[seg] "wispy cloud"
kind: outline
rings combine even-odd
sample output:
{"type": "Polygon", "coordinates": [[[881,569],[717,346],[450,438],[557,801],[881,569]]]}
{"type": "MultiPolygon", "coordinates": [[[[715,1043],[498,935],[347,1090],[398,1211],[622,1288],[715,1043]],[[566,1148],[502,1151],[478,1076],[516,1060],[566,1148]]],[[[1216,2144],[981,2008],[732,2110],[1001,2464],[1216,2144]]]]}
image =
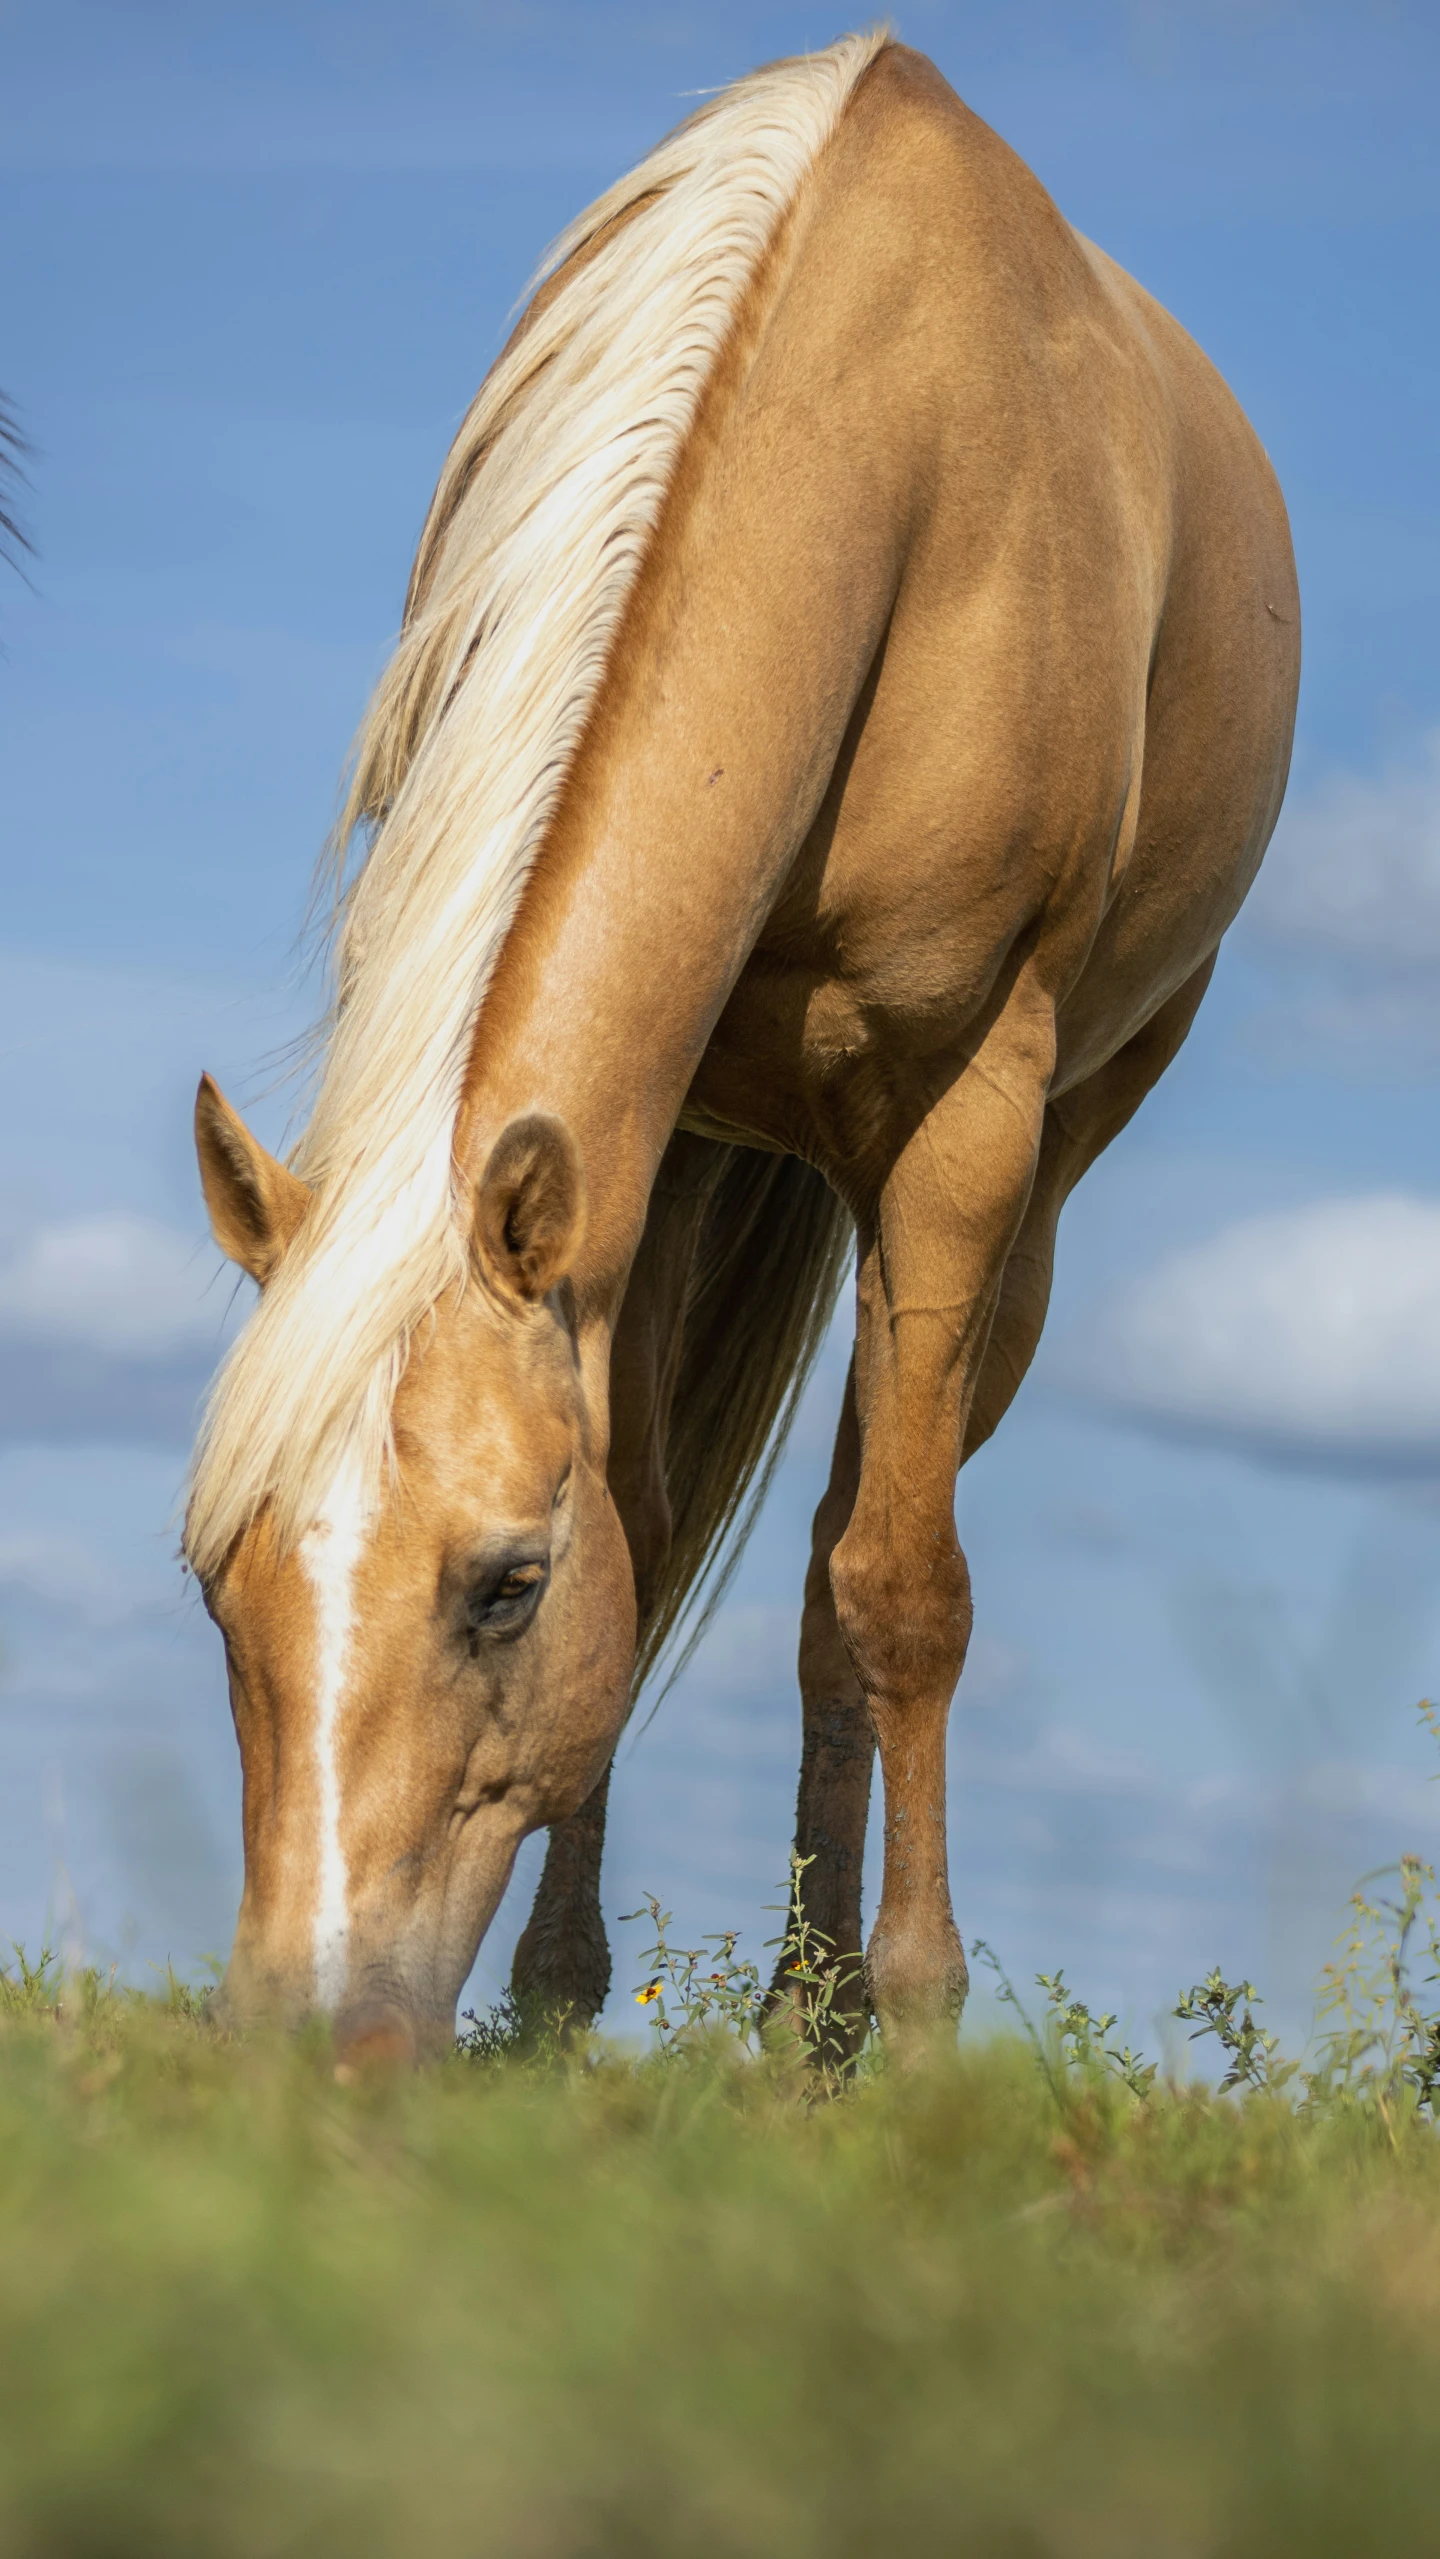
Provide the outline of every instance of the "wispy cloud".
{"type": "Polygon", "coordinates": [[[1247,910],[1252,926],[1274,945],[1393,969],[1440,968],[1440,732],[1438,726],[1372,777],[1338,770],[1317,781],[1285,814],[1247,910]]]}
{"type": "Polygon", "coordinates": [[[70,1345],[129,1358],[170,1358],[180,1351],[217,1346],[229,1291],[216,1285],[215,1256],[190,1236],[156,1220],[121,1211],[105,1211],[42,1226],[30,1234],[0,1267],[0,1339],[70,1345]]]}
{"type": "Polygon", "coordinates": [[[217,1273],[216,1256],[193,1235],[127,1211],[109,1210],[38,1226],[0,1257],[0,1433],[13,1438],[130,1440],[183,1448],[191,1430],[198,1398],[231,1324],[232,1290],[217,1273]]]}
{"type": "Polygon", "coordinates": [[[1051,1380],[1093,1404],[1159,1429],[1319,1465],[1402,1473],[1440,1468],[1440,1202],[1399,1193],[1331,1200],[1234,1224],[1202,1244],[1172,1253],[1144,1275],[1119,1287],[1057,1345],[1046,1366],[1051,1380]]]}
{"type": "Polygon", "coordinates": [[[1239,944],[1271,974],[1264,1020],[1268,1043],[1326,1053],[1336,1061],[1384,1066],[1432,1064],[1440,1050],[1440,728],[1435,728],[1370,776],[1340,769],[1318,778],[1287,807],[1239,928],[1239,944]]]}
{"type": "Polygon", "coordinates": [[[115,1564],[81,1539],[41,1530],[0,1533],[0,1594],[100,1626],[109,1626],[133,1614],[138,1605],[135,1593],[115,1564]]]}

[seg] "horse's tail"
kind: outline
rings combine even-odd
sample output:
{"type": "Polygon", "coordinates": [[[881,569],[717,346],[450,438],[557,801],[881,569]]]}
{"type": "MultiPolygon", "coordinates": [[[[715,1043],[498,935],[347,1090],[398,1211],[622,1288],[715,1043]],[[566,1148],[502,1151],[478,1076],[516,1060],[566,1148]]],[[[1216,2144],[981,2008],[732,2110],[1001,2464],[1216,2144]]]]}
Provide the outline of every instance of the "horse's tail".
{"type": "Polygon", "coordinates": [[[729,1146],[705,1216],[686,1305],[681,1352],[666,1441],[665,1462],[672,1531],[668,1559],[653,1590],[638,1641],[637,1690],[685,1620],[684,1642],[668,1668],[671,1680],[687,1662],[731,1580],[770,1483],[839,1292],[853,1232],[850,1216],[819,1173],[799,1159],[729,1146]]]}

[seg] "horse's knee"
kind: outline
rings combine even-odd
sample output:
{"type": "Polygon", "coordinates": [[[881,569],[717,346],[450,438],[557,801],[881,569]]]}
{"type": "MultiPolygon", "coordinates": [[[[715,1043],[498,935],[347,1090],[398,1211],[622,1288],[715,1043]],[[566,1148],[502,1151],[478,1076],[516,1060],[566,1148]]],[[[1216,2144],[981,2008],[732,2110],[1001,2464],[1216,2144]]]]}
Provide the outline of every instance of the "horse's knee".
{"type": "Polygon", "coordinates": [[[612,1969],[608,1942],[598,1904],[563,1908],[537,1906],[516,1946],[512,1964],[512,1989],[523,2010],[544,2021],[555,2021],[563,2034],[588,2027],[603,2009],[609,1992],[612,1969]]]}
{"type": "Polygon", "coordinates": [[[905,1553],[853,1523],[830,1557],[830,1578],[837,1623],[873,1712],[881,1714],[888,1703],[949,1700],[963,1665],[973,1617],[968,1567],[948,1520],[905,1553]]]}
{"type": "Polygon", "coordinates": [[[573,2027],[588,2025],[603,2009],[611,1981],[611,1959],[599,1895],[608,1776],[578,1811],[552,1828],[533,1910],[514,1951],[511,1985],[522,2006],[538,2017],[557,2018],[573,2027]]]}

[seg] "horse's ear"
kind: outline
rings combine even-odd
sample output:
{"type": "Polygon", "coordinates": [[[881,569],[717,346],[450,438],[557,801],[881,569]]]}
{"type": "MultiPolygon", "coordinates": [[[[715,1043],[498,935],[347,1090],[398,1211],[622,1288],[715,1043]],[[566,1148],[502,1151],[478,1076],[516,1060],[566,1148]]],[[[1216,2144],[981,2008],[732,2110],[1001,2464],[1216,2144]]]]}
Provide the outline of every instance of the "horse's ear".
{"type": "Polygon", "coordinates": [[[585,1223],[584,1178],[575,1141],[561,1119],[535,1112],[511,1121],[497,1139],[478,1183],[475,1205],[474,1248],[484,1273],[505,1292],[536,1303],[568,1275],[581,1244],[585,1223]]]}
{"type": "Polygon", "coordinates": [[[195,1108],[195,1138],[201,1181],[215,1241],[223,1253],[264,1286],[278,1266],[310,1203],[310,1187],[266,1151],[254,1138],[207,1074],[201,1077],[195,1108]]]}

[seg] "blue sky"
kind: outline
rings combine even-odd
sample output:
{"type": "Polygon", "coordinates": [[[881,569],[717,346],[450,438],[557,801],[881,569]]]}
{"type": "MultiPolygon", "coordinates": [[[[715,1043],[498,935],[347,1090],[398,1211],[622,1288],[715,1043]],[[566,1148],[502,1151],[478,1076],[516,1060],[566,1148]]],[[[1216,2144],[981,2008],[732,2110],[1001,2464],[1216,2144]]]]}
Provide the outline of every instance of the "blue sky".
{"type": "MultiPolygon", "coordinates": [[[[188,1417],[234,1296],[205,1242],[187,1136],[194,1078],[207,1064],[276,1142],[286,1121],[273,1060],[316,1002],[297,955],[308,881],[349,738],[395,627],[412,543],[449,437],[549,236],[711,84],[842,31],[816,8],[202,0],[10,0],[0,105],[0,373],[32,441],[33,588],[5,582],[0,673],[0,1933],[185,1964],[227,1941],[238,1884],[238,1782],[217,1645],[172,1561],[188,1417]]],[[[1440,1848],[1440,1807],[1412,1703],[1440,1678],[1440,730],[1435,120],[1440,22],[1422,5],[916,0],[898,23],[1035,168],[1064,210],[1162,298],[1222,366],[1275,459],[1296,527],[1308,652],[1294,784],[1274,856],[1180,1063],[1066,1213],[1051,1331],[1031,1383],[960,1491],[978,1629],[953,1728],[953,1877],[962,1930],[993,1939],[1017,1973],[1055,1964],[1139,2029],[1212,1960],[1248,1970],[1299,2020],[1351,1877],[1402,1847],[1440,1848]]],[[[834,1344],[736,1592],[688,1680],[623,1747],[607,1900],[615,1912],[658,1890],[685,1932],[736,1921],[757,1937],[786,1849],[799,1730],[791,1667],[808,1514],[823,1472],[844,1347],[834,1344]]],[[[501,1978],[537,1842],[480,1964],[481,1992],[501,1978]]]]}

